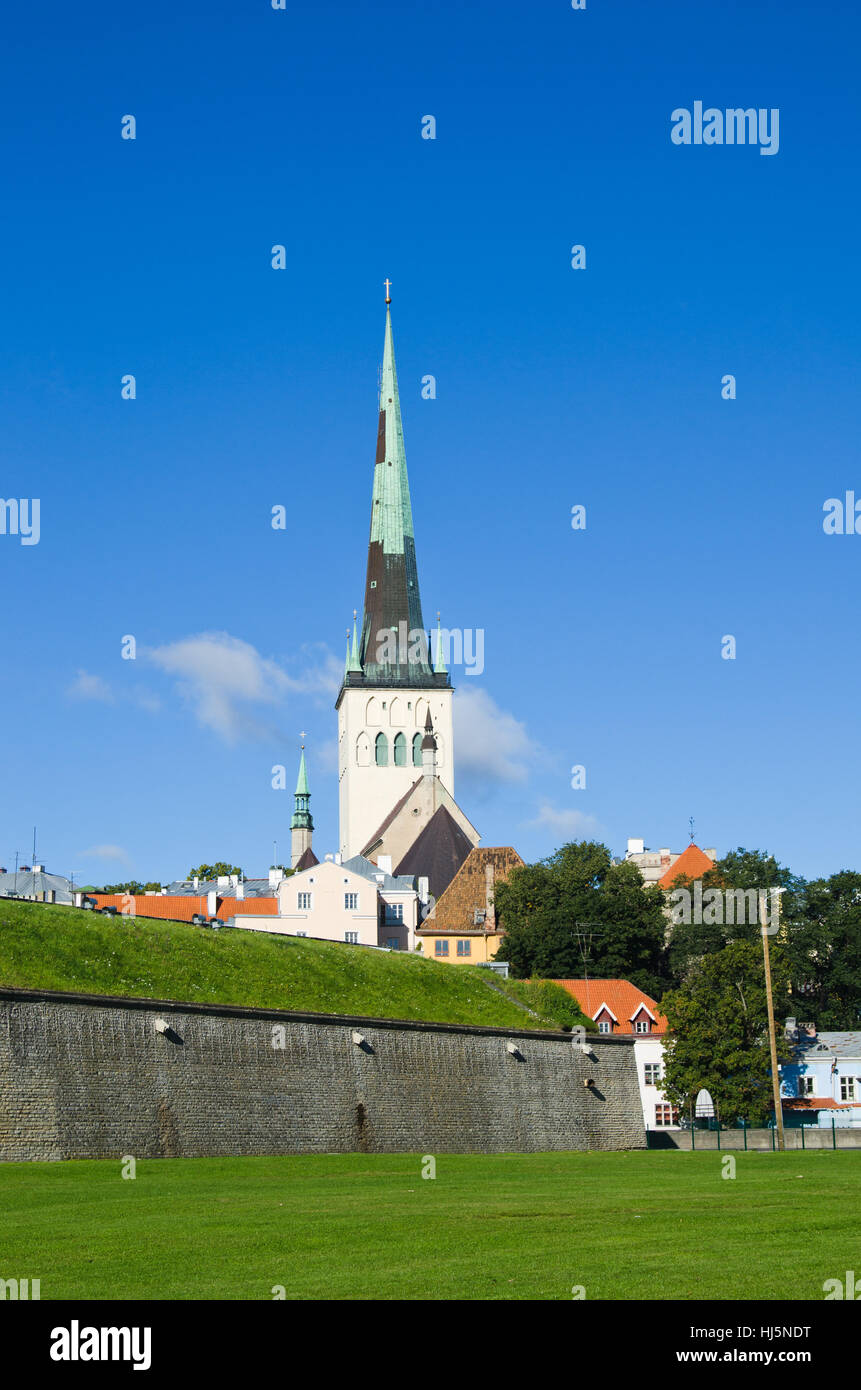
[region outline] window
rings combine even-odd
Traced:
[[[471,956],[471,940],[457,940],[457,955],[460,957],[466,957]]]
[[[402,922],[403,918],[403,903],[392,904],[387,902],[385,914],[387,920]]]
[[[646,1063],[644,1067],[644,1081],[646,1085],[655,1086],[659,1084],[661,1077],[661,1063]]]
[[[407,759],[407,755],[406,739],[404,734],[399,732],[394,739],[394,765],[399,766],[406,766]]]
[[[412,761],[414,767],[422,767],[421,747],[422,737],[421,733],[416,733],[413,738],[412,743]]]
[[[799,1078],[798,1087],[798,1096],[811,1096],[815,1094],[814,1089],[814,1077],[810,1076],[803,1076]]]
[[[299,911],[309,911],[312,907],[312,894],[309,892],[300,892],[297,896],[297,907]]]
[[[598,1024],[598,1029],[599,1033],[606,1034],[611,1033],[612,1029],[612,1023],[608,1020],[601,1020]]]
[[[637,1019],[635,1023],[635,1032],[639,1034],[648,1033],[651,1031],[651,1021],[648,1019]]]
[[[345,942],[349,944],[358,944],[359,938],[359,933],[356,931],[347,931],[345,934]]]
[[[399,949],[400,942],[398,937],[388,937],[387,940],[387,945],[391,950],[395,950]]]
[[[437,939],[435,942],[435,955],[440,956],[447,957],[449,953],[449,941]]]
[[[356,911],[358,907],[358,893],[353,893],[349,892],[344,894],[344,906],[346,911]]]
[[[678,1117],[678,1110],[674,1107],[668,1104],[657,1104],[655,1107],[655,1123],[656,1127],[668,1127],[677,1123]]]
[[[388,741],[386,735],[381,732],[376,736],[375,745],[375,761],[377,766],[388,766]]]
[[[841,1101],[851,1101],[855,1100],[855,1089],[856,1077],[841,1076],[840,1083]]]

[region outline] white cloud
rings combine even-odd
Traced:
[[[79,857],[112,861],[126,864],[130,862],[130,857],[127,851],[119,846],[111,844],[93,845],[81,853]]]
[[[457,692],[454,699],[456,761],[458,772],[471,780],[487,783],[520,783],[526,781],[528,774],[528,762],[536,755],[538,748],[529,737],[524,724],[501,709],[484,689],[467,687]]]
[[[525,825],[535,828],[547,828],[561,835],[570,837],[579,836],[585,837],[594,834],[600,827],[597,819],[593,816],[572,808],[563,809],[557,808],[548,803],[543,803],[534,819],[527,821]]]
[[[87,672],[83,669],[79,669],[74,680],[67,688],[67,693],[75,698],[86,700],[93,700],[112,704],[116,698],[109,684],[99,676]]]
[[[146,651],[145,657],[177,680],[177,688],[193,709],[198,722],[231,744],[243,737],[262,737],[281,736],[280,731],[259,717],[261,708],[282,711],[288,695],[294,693],[330,698],[337,692],[342,674],[341,665],[326,647],[319,643],[301,650],[312,657],[314,662],[297,676],[291,675],[274,660],[264,657],[249,643],[224,632],[204,632]]]

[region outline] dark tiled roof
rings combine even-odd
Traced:
[[[433,917],[427,919],[424,925],[427,930],[449,930],[458,931],[475,926],[475,911],[487,911],[488,867],[492,883],[505,881],[512,869],[523,865],[523,860],[512,847],[472,847],[437,902]],[[495,929],[491,915],[489,912],[485,922],[487,930]]]
[[[472,849],[472,843],[445,807],[439,807],[416,839],[395,870],[396,875],[425,876],[429,881],[429,892],[438,899],[451,882]]]
[[[319,861],[311,848],[309,846],[303,853],[295,867],[297,872],[305,870],[318,865]]]

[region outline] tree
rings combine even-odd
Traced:
[[[782,920],[794,911],[803,883],[766,851],[752,851],[740,847],[716,861],[715,866],[702,875],[702,887],[704,896],[712,889],[768,890],[779,887],[783,890],[780,900],[780,915]],[[673,984],[679,985],[686,979],[694,965],[706,955],[721,951],[731,941],[745,940],[755,943],[760,940],[760,928],[757,910],[752,920],[730,923],[726,921],[726,914],[722,912],[723,922],[675,922],[671,928],[668,949],[668,973]],[[694,880],[678,876],[671,888],[684,887],[693,893]]]
[[[806,884],[798,895],[786,920],[785,951],[792,981],[792,1011],[800,1020],[814,1022],[820,1030],[857,1029],[861,1018],[861,873],[845,870]]]
[[[190,870],[187,878],[191,879],[198,877],[201,881],[234,875],[242,876],[242,869],[238,866],[231,866],[223,861],[218,861],[211,865],[203,864]]]
[[[631,863],[614,864],[606,845],[584,841],[567,844],[542,862],[513,869],[506,882],[495,887],[495,907],[505,936],[500,951],[517,977],[578,978],[583,976],[625,978],[652,995],[661,994],[666,982],[663,966],[665,923],[662,893],[656,889],[644,889],[639,869]]]
[[[102,889],[93,889],[92,891],[115,895],[127,894],[132,895],[144,893],[161,891],[161,883],[152,881],[144,884],[138,881],[129,881],[124,883],[114,884],[106,884]]]
[[[661,1000],[661,1009],[668,1021],[664,1090],[671,1102],[687,1111],[701,1088],[708,1089],[724,1122],[732,1123],[741,1116],[751,1123],[763,1123],[772,1108],[765,977],[761,944],[736,940],[718,951],[702,957],[681,987],[666,993]],[[782,1018],[787,1009],[789,974],[781,947],[773,945],[770,950],[776,1018]],[[778,1056],[784,1060],[790,1055],[784,1033],[778,1030]]]

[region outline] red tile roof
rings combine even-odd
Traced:
[[[561,986],[574,996],[583,1012],[590,1018],[596,1018],[603,1004],[614,1015],[617,1025],[614,1031],[621,1034],[634,1034],[634,1021],[644,1005],[654,1017],[651,1036],[664,1035],[667,1030],[667,1020],[660,1012],[656,1001],[626,980],[612,979],[558,979],[553,982]]]
[[[855,1108],[855,1103],[839,1103],[831,1098],[803,1097],[805,1098],[786,1099],[782,1100],[782,1109],[805,1110],[837,1110]]]
[[[696,880],[714,868],[714,861],[694,844],[690,844],[658,881],[658,885],[663,888],[670,888],[679,877]]]
[[[96,899],[99,907],[113,905],[121,913],[125,907],[129,909],[129,915],[175,921],[190,922],[195,913],[209,916],[207,895],[177,895],[143,894],[125,895],[93,893],[86,895]],[[237,899],[218,896],[215,916],[225,920],[234,915],[252,914],[261,915],[278,915],[278,902],[277,897]]]

